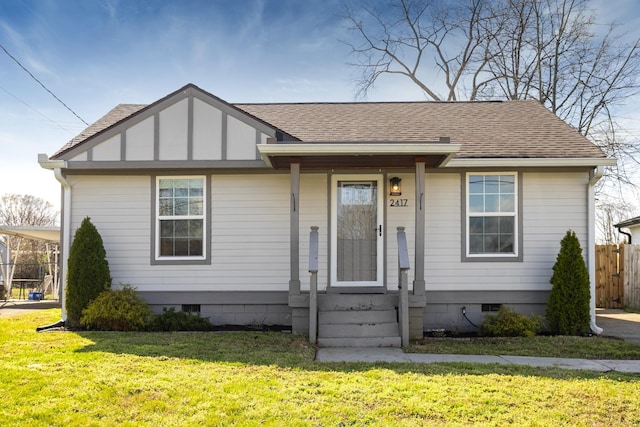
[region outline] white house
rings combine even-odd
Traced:
[[[629,219],[614,225],[618,230],[621,233],[627,236],[627,242],[630,244],[640,244],[640,216]]]
[[[562,238],[569,228],[578,234],[593,278],[594,270],[594,187],[605,166],[616,164],[598,148],[535,101],[252,104],[230,104],[190,84],[149,105],[119,105],[51,156],[39,155],[40,166],[52,170],[63,187],[62,254],[65,261],[75,231],[85,217],[90,217],[103,238],[114,284],[131,284],[156,311],[168,306],[199,312],[217,324],[263,324],[291,326],[294,332],[307,333],[316,328],[321,345],[398,345],[398,227],[404,227],[409,252],[409,329],[411,337],[420,337],[426,329],[472,330],[485,314],[504,304],[526,314],[543,313],[550,289],[549,281]],[[309,271],[311,228],[318,227],[317,277],[319,314],[316,319]],[[592,328],[597,331],[594,301],[592,297]]]

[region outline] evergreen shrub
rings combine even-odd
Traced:
[[[213,330],[214,328],[208,318],[201,317],[198,313],[194,314],[180,311],[175,311],[174,307],[167,308],[163,308],[163,314],[155,315],[148,326],[149,331],[204,331]]]
[[[526,337],[533,336],[540,332],[543,326],[543,322],[540,316],[533,315],[530,317],[520,314],[505,306],[501,306],[496,315],[487,315],[481,324],[479,334],[485,336],[508,337],[515,337],[519,336]]]
[[[103,291],[96,299],[94,299],[82,313],[80,321],[81,326],[89,330],[118,331],[144,331],[152,318],[153,314],[147,304],[141,299],[139,295],[132,287],[125,285],[123,289]]]
[[[587,267],[582,254],[582,249],[575,232],[569,230],[561,241],[560,249],[553,270],[553,274],[550,280],[552,288],[547,306],[546,315],[550,332],[557,335],[585,335],[589,333],[590,327],[590,281]]]
[[[65,305],[67,312],[67,325],[72,328],[79,326],[83,310],[104,291],[110,289],[112,280],[102,238],[97,229],[87,216],[76,231],[69,253]]]

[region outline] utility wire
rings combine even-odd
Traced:
[[[4,87],[0,86],[0,90],[1,90],[11,96],[46,119],[52,123],[56,126],[72,135],[74,135],[74,133],[57,122],[47,116],[14,94],[5,89]]]
[[[74,115],[86,125],[89,126],[89,124],[59,98],[39,80],[16,58],[0,43],[0,48],[28,74],[33,79],[38,83],[61,104]]]

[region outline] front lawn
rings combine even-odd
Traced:
[[[495,337],[460,338],[427,338],[413,343],[405,351],[416,353],[460,354],[483,355],[506,355],[595,359],[617,359],[640,360],[640,345],[616,339],[596,336],[588,337],[562,336],[535,336],[533,337],[513,337],[509,338]]]
[[[177,426],[188,425],[211,426],[281,426],[500,425],[636,425],[640,423],[640,376],[632,375],[535,368],[508,365],[446,364],[320,363],[313,361],[315,350],[301,337],[275,332],[215,332],[193,333],[35,332],[35,327],[59,320],[60,311],[54,309],[0,319],[0,425],[15,426]]]

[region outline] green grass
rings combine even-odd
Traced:
[[[5,426],[259,426],[337,426],[494,425],[640,425],[640,375],[523,367],[507,365],[453,364],[319,363],[313,360],[315,351],[303,338],[282,333],[243,332],[223,333],[216,332],[192,333],[34,332],[36,327],[59,320],[60,312],[54,309],[0,319],[0,425]]]
[[[640,359],[640,345],[606,337],[541,336],[533,337],[493,338],[486,337],[470,338],[429,338],[413,343],[406,351],[416,353],[460,354],[495,355],[509,355],[592,359],[618,359],[635,360]]]

